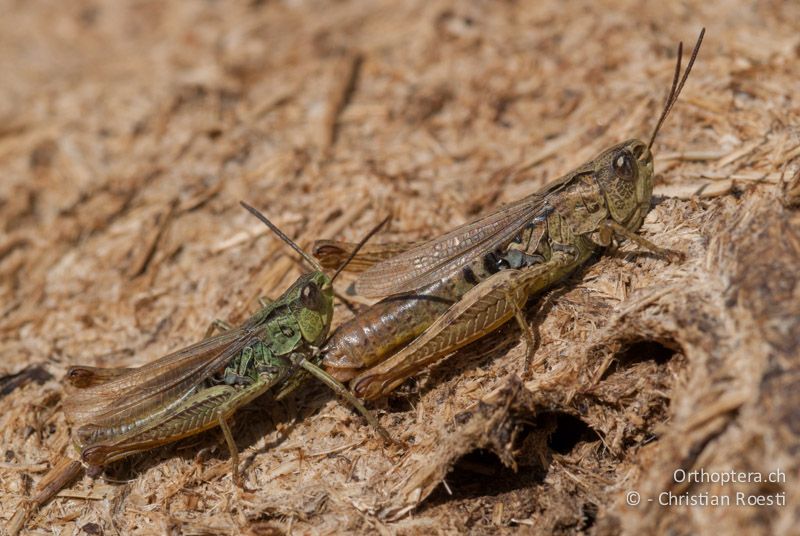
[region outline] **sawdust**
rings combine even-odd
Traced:
[[[27,522],[31,532],[67,534],[237,534],[379,532],[691,533],[788,533],[800,524],[799,440],[800,218],[798,207],[800,6],[796,3],[715,1],[643,5],[638,2],[269,2],[183,3],[7,2],[0,22],[0,316],[0,422],[4,455],[0,467],[0,519],[8,520],[69,445],[59,381],[68,365],[138,366],[199,338],[213,318],[243,319],[262,295],[277,296],[299,272],[286,249],[237,205],[241,198],[260,208],[303,246],[318,238],[357,239],[389,212],[394,217],[382,241],[406,241],[434,235],[534,190],[619,140],[648,135],[672,74],[676,43],[707,27],[707,38],[689,83],[655,145],[656,171],[662,175],[642,235],[688,255],[683,263],[667,264],[630,247],[601,258],[530,306],[527,316],[540,338],[535,368],[526,375],[519,330],[512,325],[471,346],[375,406],[385,427],[411,447],[386,447],[357,415],[317,385],[278,405],[266,396],[238,413],[234,431],[242,454],[245,491],[234,487],[220,434],[208,433],[110,466],[104,479],[81,478]],[[653,501],[662,493],[787,495],[785,507],[664,507]],[[785,483],[676,483],[674,471],[784,471]],[[626,505],[629,491],[641,493],[641,505]],[[351,313],[339,306],[338,322]]]

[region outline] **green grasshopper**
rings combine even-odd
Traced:
[[[706,29],[702,29],[686,69],[681,77],[682,42],[678,48],[678,59],[670,93],[648,143],[633,139],[616,145],[539,191],[430,241],[417,244],[391,244],[366,247],[358,256],[352,271],[362,271],[356,283],[356,292],[367,297],[386,297],[338,328],[323,349],[325,370],[341,381],[350,380],[355,395],[370,400],[387,394],[414,373],[516,318],[527,341],[529,363],[534,337],[521,311],[528,299],[559,282],[616,239],[628,239],[662,257],[678,256],[635,234],[650,209],[653,181],[653,159],[651,148],[662,125],[679,96],[694,63]],[[313,250],[324,266],[337,266],[354,245],[342,242],[317,241]]]
[[[67,370],[68,395],[64,401],[65,414],[74,427],[74,437],[83,462],[93,470],[135,453],[158,447],[218,426],[222,429],[230,453],[234,481],[239,485],[238,452],[228,422],[235,411],[272,388],[280,389],[274,397],[278,401],[295,389],[310,375],[320,380],[355,407],[386,441],[393,441],[371,413],[339,382],[318,367],[321,357],[319,347],[328,335],[333,313],[333,283],[341,269],[329,278],[316,260],[305,252],[254,208],[242,202],[245,208],[256,216],[309,263],[315,270],[302,276],[274,303],[262,299],[262,308],[239,327],[233,328],[218,320],[211,325],[204,340],[138,368],[105,368],[74,366]],[[61,489],[77,478],[84,469],[79,461],[63,458],[42,480],[34,497],[20,506],[7,527],[8,534],[19,534],[31,512],[45,504]],[[356,250],[385,224],[385,219],[364,238]],[[211,336],[215,328],[224,330],[219,336]]]
[[[368,410],[341,384],[317,366],[321,358],[319,348],[327,337],[333,314],[333,281],[339,272],[329,278],[315,259],[306,253],[259,212],[243,202],[245,208],[261,220],[286,243],[301,255],[315,270],[302,276],[279,298],[272,302],[263,301],[261,309],[236,329],[219,321],[215,323],[225,331],[206,339],[138,368],[101,368],[82,366],[70,367],[66,376],[70,391],[64,401],[65,414],[74,427],[74,436],[84,462],[90,466],[102,466],[135,453],[151,449],[201,432],[217,426],[221,428],[230,453],[234,479],[238,484],[238,450],[227,422],[238,409],[272,388],[291,384],[302,371],[319,379],[348,401],[388,440],[388,435]],[[381,226],[384,222],[366,237],[362,244]]]

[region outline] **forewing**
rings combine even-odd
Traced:
[[[64,380],[70,387],[79,388],[86,388],[109,382],[131,372],[136,369],[130,368],[107,368],[78,365],[72,366],[67,370]]]
[[[418,245],[414,243],[387,243],[383,244],[365,244],[350,261],[344,271],[355,273],[362,272],[374,265],[397,255]],[[314,242],[312,253],[324,268],[336,270],[350,257],[357,244],[348,242],[329,240],[319,240]]]
[[[425,242],[376,265],[361,274],[356,283],[356,292],[367,297],[382,297],[415,290],[448,276],[479,257],[514,238],[523,226],[543,212],[545,195],[533,194],[521,200],[503,207],[491,214],[463,225],[435,239]]]
[[[254,327],[248,326],[215,336],[163,357],[146,365],[115,375],[108,381],[81,389],[73,385],[64,401],[64,410],[68,420],[76,426],[88,424],[104,427],[130,422],[184,396],[193,388],[222,367],[254,338]]]

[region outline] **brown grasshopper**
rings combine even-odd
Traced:
[[[390,392],[412,374],[492,331],[514,317],[522,329],[530,355],[534,337],[521,312],[528,298],[558,283],[616,239],[627,239],[663,257],[679,256],[635,234],[650,209],[653,181],[653,159],[651,148],[662,125],[679,96],[694,63],[706,29],[701,31],[686,69],[681,77],[682,42],[678,48],[678,58],[671,89],[648,143],[633,139],[616,145],[537,192],[425,243],[375,245],[363,249],[352,266],[353,271],[362,271],[356,283],[356,291],[365,297],[386,297],[338,328],[323,348],[325,370],[343,382],[349,380],[356,396],[371,400]],[[337,266],[353,250],[353,244],[318,240],[313,251],[325,266]]]

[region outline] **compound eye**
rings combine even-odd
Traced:
[[[614,157],[613,163],[612,165],[617,176],[625,180],[630,181],[634,180],[636,176],[636,166],[630,154],[626,151],[620,153]]]
[[[304,307],[317,311],[321,310],[323,307],[323,296],[316,284],[312,283],[308,283],[301,291],[301,302]]]

